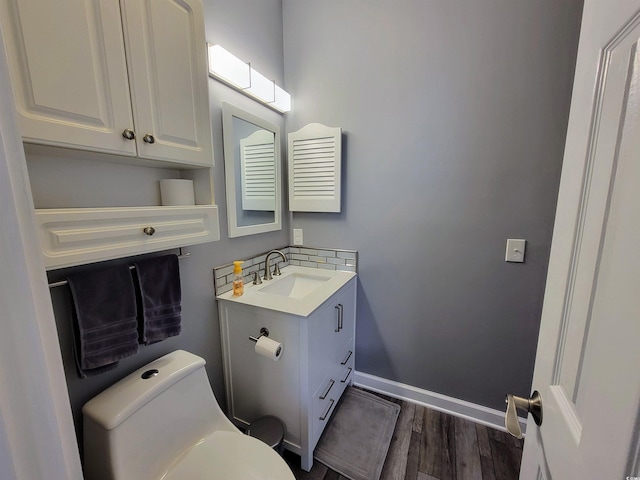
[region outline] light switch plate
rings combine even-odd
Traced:
[[[524,262],[526,239],[508,239],[506,248],[505,261],[508,262],[515,262],[520,263]]]
[[[293,229],[293,244],[298,246],[302,246],[303,244],[303,229]]]

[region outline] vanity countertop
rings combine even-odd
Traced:
[[[253,285],[250,281],[244,285],[244,295],[235,298],[231,291],[227,292],[216,297],[219,301],[226,301],[263,308],[280,312],[306,317],[312,313],[335,293],[357,275],[351,272],[324,270],[290,265],[281,269],[283,274],[268,281],[263,280],[262,285]]]

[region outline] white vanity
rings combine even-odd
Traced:
[[[275,415],[285,423],[285,447],[301,456],[301,467],[308,471],[313,463],[313,451],[346,386],[352,383],[354,360],[356,281],[355,273],[289,266],[282,269],[282,275],[259,285],[245,285],[245,294],[234,298],[230,292],[218,296],[221,328],[227,402],[230,418],[240,426],[245,426],[264,415]],[[277,361],[255,354],[255,343],[249,337],[257,337],[263,327],[269,330],[269,338],[283,344],[282,354]]]

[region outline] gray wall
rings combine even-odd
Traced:
[[[360,254],[356,350],[356,370],[501,410],[506,392],[526,395],[530,389],[566,129],[582,2],[575,0],[467,0],[283,0],[286,87],[293,97],[293,111],[287,118],[288,132],[314,121],[344,128],[343,212],[339,214],[295,213],[292,227],[304,229],[305,245],[356,248]],[[504,263],[506,238],[527,238],[526,263]]]
[[[116,371],[84,381],[76,377],[70,346],[69,295],[65,289],[54,290],[53,299],[74,415],[79,419],[81,404],[110,384],[157,356],[181,347],[204,357],[217,398],[224,405],[218,314],[213,296],[212,267],[290,243],[288,215],[283,215],[283,231],[229,240],[227,234],[222,137],[221,104],[224,100],[281,126],[283,133],[316,121],[345,129],[343,213],[339,214],[295,214],[293,226],[304,229],[305,244],[358,249],[360,253],[357,346],[358,370],[502,410],[505,392],[527,394],[530,384],[568,110],[581,4],[577,1],[341,0],[214,0],[205,0],[207,41],[220,44],[284,86],[293,96],[294,111],[285,118],[211,79],[209,83],[215,154],[215,196],[220,209],[221,241],[187,248],[193,256],[181,261],[184,327],[182,335],[142,349],[138,355],[123,361]],[[120,199],[142,204],[135,181],[146,174],[138,169],[89,167],[81,175],[100,174],[101,183],[81,191],[71,172],[79,172],[72,160],[59,183],[38,168],[43,158],[31,158],[30,167],[34,182],[34,195],[42,208],[72,189],[79,205],[93,202],[111,174]],[[503,263],[505,241],[507,237],[528,238],[527,261],[521,265]],[[52,280],[65,272],[52,272]]]
[[[208,373],[215,393],[221,405],[225,405],[218,317],[213,291],[213,268],[236,259],[250,257],[270,249],[288,245],[289,241],[288,215],[284,215],[282,231],[228,240],[224,179],[221,102],[228,102],[279,125],[284,132],[284,117],[211,79],[209,81],[215,165],[215,197],[220,209],[221,241],[187,248],[192,257],[180,261],[183,300],[183,334],[148,347],[141,346],[139,354],[121,361],[117,369],[97,377],[82,380],[77,377],[71,346],[70,295],[67,288],[63,287],[51,291],[71,401],[77,430],[81,429],[81,407],[89,399],[114,382],[151,360],[176,349],[186,349],[206,359]],[[30,156],[29,165],[37,207],[58,206],[55,202],[61,202],[66,206],[83,206],[108,203],[107,197],[120,204],[143,204],[157,192],[139,188],[140,180],[172,175],[170,171],[148,169],[112,164],[95,164],[74,160],[55,159],[57,168],[48,170],[46,156]],[[241,58],[252,62],[258,70],[282,84],[283,80],[282,13],[280,0],[241,1],[237,0],[205,0],[207,41],[220,44]],[[59,279],[67,270],[51,272],[50,279]]]

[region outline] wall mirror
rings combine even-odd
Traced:
[[[281,229],[281,173],[280,130],[278,126],[227,103],[223,103],[223,130],[226,195],[229,237],[235,237],[262,233]]]

